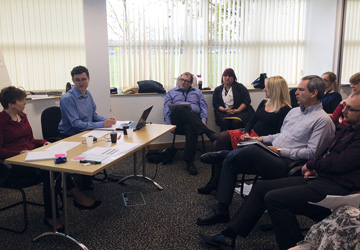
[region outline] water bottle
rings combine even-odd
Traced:
[[[202,87],[202,81],[201,74],[199,75],[197,75],[198,81],[198,87],[201,91]]]

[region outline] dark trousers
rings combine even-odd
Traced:
[[[49,175],[49,171],[42,170],[34,168],[28,167],[23,166],[13,165],[11,169],[10,174],[6,180],[6,183],[10,186],[27,186],[28,184],[35,185],[43,182],[43,196],[45,216],[47,218],[52,218],[51,199],[50,180]],[[60,174],[56,173],[55,172],[54,177],[56,180],[56,184],[55,188],[56,194],[59,193],[61,186]],[[67,186],[68,190],[72,190],[75,186],[74,182],[73,182],[68,174],[67,181]],[[56,216],[59,217],[58,211],[56,208]]]
[[[236,214],[232,217],[229,226],[242,237],[246,237],[251,231],[266,209],[268,210],[276,236],[277,241],[280,249],[288,249],[304,238],[303,237],[296,215],[305,215],[317,221],[321,220],[328,216],[331,212],[330,210],[320,206],[311,205],[307,202],[317,202],[323,199],[328,195],[348,195],[351,191],[336,183],[321,177],[307,181],[301,176],[290,177],[273,180],[265,180],[257,182],[247,198]]]
[[[227,205],[231,204],[237,179],[237,175],[241,173],[246,174],[256,174],[261,176],[266,179],[273,179],[283,177],[288,173],[288,166],[291,161],[290,159],[278,157],[263,149],[256,145],[250,145],[232,151],[228,154],[223,162],[219,181],[215,197],[220,203]]]
[[[209,129],[201,120],[199,116],[186,107],[180,106],[173,110],[170,116],[172,124],[177,126],[176,131],[179,131],[180,133],[184,133],[185,137],[185,147],[183,157],[183,161],[193,161],[196,152],[196,148],[198,135],[204,133],[208,136],[212,135],[214,132]]]

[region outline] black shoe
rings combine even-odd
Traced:
[[[197,169],[193,163],[189,163],[191,164],[187,164],[187,169],[189,173],[189,174],[193,175],[197,175],[198,173]]]
[[[212,225],[220,223],[225,223],[229,222],[230,219],[229,212],[225,213],[221,213],[214,209],[211,213],[206,215],[202,217],[198,217],[197,220],[197,224],[200,225]]]
[[[216,190],[217,186],[217,180],[212,179],[212,180],[209,181],[204,187],[198,188],[198,193],[203,194],[209,194],[213,191]]]
[[[97,200],[95,201],[93,205],[89,206],[85,206],[79,203],[74,200],[74,206],[81,210],[92,210],[97,208],[102,202]]]
[[[200,157],[200,161],[207,164],[211,164],[215,163],[220,162],[226,157],[227,153],[225,153],[225,150],[221,150],[221,151],[210,152],[202,154]]]
[[[47,218],[44,218],[44,224],[48,226],[52,229],[53,229],[53,225],[52,225],[48,222]],[[56,229],[57,233],[58,232],[64,233],[64,226],[61,227]]]
[[[206,235],[201,233],[199,234],[202,239],[207,243],[212,245],[220,247],[222,249],[230,250],[235,248],[235,244],[236,238],[230,238],[225,236],[220,232],[217,233],[209,235]]]

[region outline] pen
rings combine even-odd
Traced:
[[[101,162],[100,161],[96,161],[84,160],[80,160],[80,163],[84,163],[97,164],[101,164]]]
[[[121,137],[121,134],[120,133],[117,139],[118,141]]]

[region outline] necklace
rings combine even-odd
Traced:
[[[329,94],[332,90],[332,87],[329,91],[325,92],[325,95]]]

